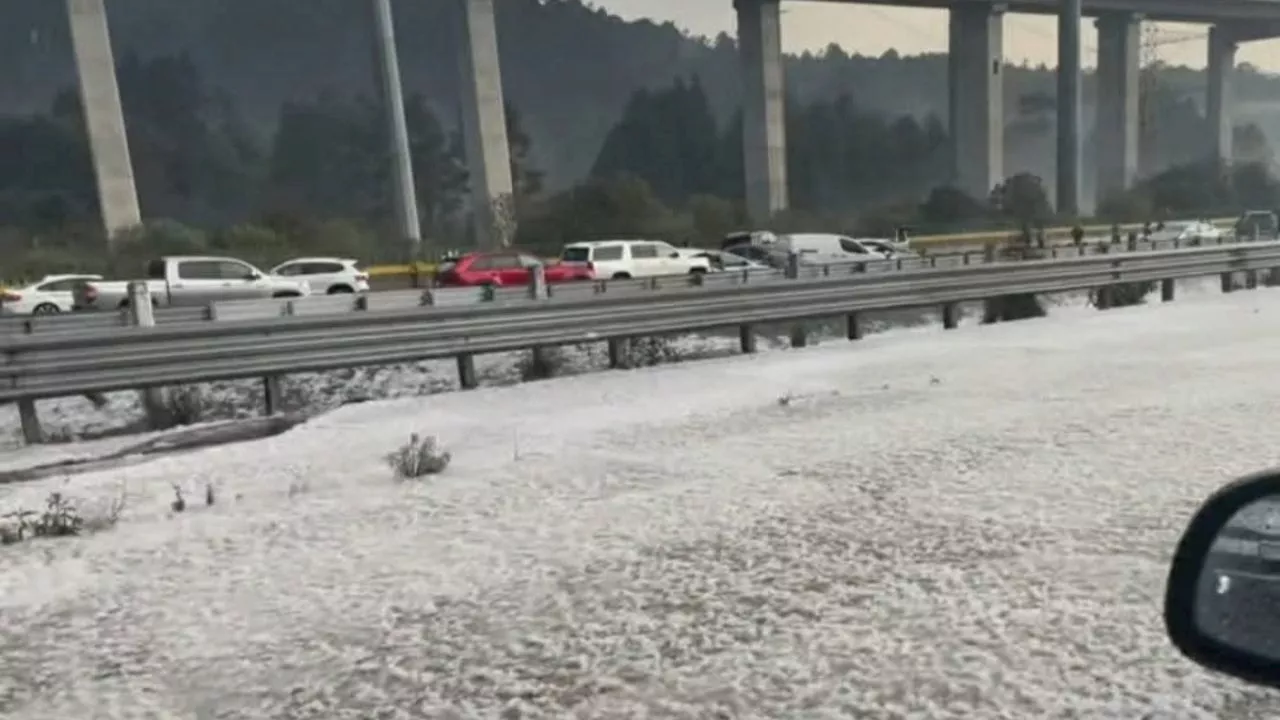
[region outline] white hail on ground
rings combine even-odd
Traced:
[[[1130,310],[1062,313],[1043,321],[869,338],[859,343],[346,407],[277,438],[164,458],[136,467],[0,489],[0,509],[38,505],[51,490],[104,499],[125,485],[130,501],[118,527],[95,537],[0,548],[0,715],[17,720],[48,718],[232,717],[241,718],[497,717],[504,707],[547,718],[1262,718],[1280,713],[1276,697],[1200,671],[1178,656],[1164,639],[1159,612],[1167,559],[1178,532],[1202,496],[1231,477],[1277,462],[1273,420],[1280,390],[1271,380],[1280,350],[1280,292],[1260,291]],[[437,434],[455,453],[448,473],[420,484],[395,484],[379,458],[414,431]],[[171,515],[171,480],[198,498],[206,481],[217,484],[220,502]]]

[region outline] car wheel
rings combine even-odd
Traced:
[[[707,272],[707,268],[699,267],[694,267],[689,270],[689,274],[704,274]]]
[[[56,304],[50,303],[41,303],[34,308],[32,312],[33,315],[57,314],[61,312],[60,308]]]

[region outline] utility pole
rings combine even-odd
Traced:
[[[376,64],[382,110],[388,127],[388,155],[394,184],[393,197],[397,228],[403,248],[410,258],[417,258],[420,253],[422,240],[415,185],[408,135],[391,4],[391,0],[371,0],[375,32],[374,42],[377,59]]]

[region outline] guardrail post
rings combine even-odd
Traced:
[[[541,263],[537,263],[530,266],[529,271],[529,298],[535,302],[548,299],[550,295],[545,274],[545,266]],[[550,364],[546,348],[539,346],[530,349],[532,363],[532,367],[542,371],[550,367]]]
[[[757,340],[754,326],[749,324],[744,324],[739,326],[739,336],[741,353],[750,354],[757,352]]]
[[[457,356],[456,361],[459,376],[460,388],[466,390],[478,388],[478,380],[473,356],[468,353],[464,353]]]
[[[804,323],[799,322],[792,325],[790,329],[790,343],[792,348],[798,348],[805,347],[807,343],[807,331]],[[797,279],[799,275],[799,264],[800,254],[794,251],[790,251],[787,256],[786,277],[789,279]]]
[[[610,369],[624,369],[630,367],[630,343],[628,339],[624,338],[614,338],[608,340],[607,344],[609,363]]]
[[[862,338],[864,334],[864,330],[862,321],[862,317],[860,313],[855,312],[846,315],[846,322],[847,336],[848,340],[858,340]]]
[[[1245,274],[1245,288],[1250,290],[1257,289],[1258,285],[1258,274],[1256,270],[1248,270]]]
[[[800,256],[798,252],[792,251],[788,253],[785,274],[786,278],[791,279],[797,279],[799,274],[799,260]]]
[[[275,415],[281,411],[282,391],[280,381],[280,377],[272,375],[263,377],[264,401],[264,415],[269,416]]]
[[[960,316],[960,308],[958,303],[945,303],[942,309],[942,316],[944,329],[950,330],[958,328]]]
[[[996,245],[989,242],[988,244],[984,245],[983,256],[983,262],[989,264],[995,262],[997,254]]]
[[[1168,278],[1161,281],[1161,298],[1162,302],[1170,302],[1174,300],[1175,296],[1175,280],[1172,278]]]
[[[24,440],[28,444],[39,444],[45,442],[45,435],[39,420],[34,399],[22,399],[17,401],[21,428]]]
[[[1221,285],[1221,291],[1224,293],[1234,292],[1235,288],[1233,273],[1229,272],[1221,273],[1220,279]]]
[[[790,330],[790,346],[793,348],[803,348],[807,346],[807,330],[803,323],[793,324]]]
[[[128,311],[134,327],[155,327],[154,309],[148,283],[144,281],[131,281],[127,287],[129,302]],[[162,429],[166,423],[165,394],[163,388],[149,387],[140,390],[140,398],[150,426],[154,429]]]

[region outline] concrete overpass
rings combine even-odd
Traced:
[[[1098,31],[1098,93],[1096,125],[1099,198],[1131,186],[1137,176],[1141,23],[1145,20],[1209,23],[1207,114],[1210,128],[1204,149],[1205,157],[1232,158],[1231,76],[1239,43],[1280,36],[1280,0],[853,0],[860,3],[944,9],[950,12],[949,51],[949,128],[955,151],[953,184],[980,199],[1004,178],[1003,17],[1009,11],[1059,15],[1058,122],[1057,183],[1059,212],[1073,214],[1079,211],[1081,149],[1079,24],[1085,16],[1095,17]],[[764,218],[787,207],[784,121],[780,107],[784,93],[780,44],[780,0],[735,0],[746,82],[744,143],[747,205],[752,218]]]
[[[1058,106],[1058,210],[1070,214],[1079,210],[1080,137],[1079,26],[1083,17],[1095,17],[1099,33],[1097,131],[1099,196],[1129,187],[1136,177],[1138,153],[1138,94],[1140,25],[1145,19],[1209,23],[1207,110],[1211,127],[1204,148],[1205,157],[1231,159],[1230,74],[1240,42],[1280,36],[1280,0],[855,0],[862,3],[946,9],[950,14],[949,51],[949,120],[955,151],[953,184],[976,197],[985,197],[1005,176],[1003,141],[1003,15],[1009,12],[1051,13],[1059,16]],[[493,0],[452,0],[464,4],[465,25],[462,30],[463,120],[479,246],[509,242],[514,225],[511,209],[512,191]],[[759,224],[788,206],[780,0],[735,0],[744,83],[744,195],[750,216]],[[104,220],[109,235],[139,223],[140,218],[103,0],[66,0]],[[392,135],[399,205],[411,205],[414,197],[388,0],[362,0],[371,4],[382,62],[380,82]],[[398,213],[406,239],[417,238],[416,211],[401,206]]]

